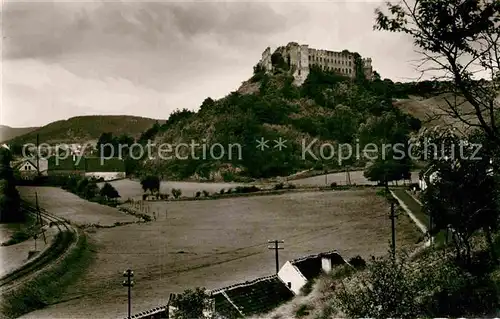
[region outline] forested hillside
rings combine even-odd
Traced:
[[[341,143],[347,143],[355,147],[358,142],[362,150],[367,143],[405,143],[410,132],[418,130],[421,125],[419,120],[402,112],[393,105],[393,97],[406,97],[413,91],[423,89],[414,85],[403,84],[377,78],[373,81],[368,81],[361,76],[351,79],[314,67],[302,87],[295,87],[288,67],[280,57],[275,57],[275,74],[267,74],[258,68],[254,68],[254,76],[238,90],[219,100],[207,98],[196,113],[184,109],[174,112],[164,125],[155,125],[141,136],[141,140],[154,139],[157,144],[168,143],[174,147],[180,143],[191,143],[206,144],[208,150],[214,143],[220,143],[225,149],[226,154],[219,159],[211,158],[210,153],[203,159],[203,149],[199,146],[192,155],[191,149],[183,148],[187,159],[172,158],[167,160],[158,158],[144,161],[140,172],[157,173],[166,178],[184,179],[189,177],[210,178],[218,176],[230,181],[240,176],[258,178],[287,175],[310,168],[331,169],[346,165],[364,167],[369,161],[353,156],[338,163],[337,147],[323,147],[323,157],[319,151],[320,144],[329,143],[335,146]],[[411,163],[407,160],[402,160],[397,163],[391,163],[391,167],[398,167],[393,178],[400,178],[409,170]],[[237,158],[239,149],[232,148],[232,157],[228,156],[229,144],[241,144],[241,158]],[[257,149],[257,141],[262,138],[269,141],[264,151]],[[315,140],[319,140],[311,147],[318,158],[302,151]],[[286,140],[286,148],[279,149],[274,147],[279,139]],[[215,154],[220,156],[220,149],[216,148]],[[335,152],[332,158],[331,149]]]

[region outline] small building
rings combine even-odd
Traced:
[[[24,159],[20,161],[13,165],[13,169],[17,171],[19,175],[22,179],[31,179],[40,174],[42,176],[48,176],[48,163],[47,159]],[[38,163],[39,169],[37,166]]]
[[[347,263],[340,255],[337,251],[332,251],[306,256],[301,258],[286,262],[282,267],[278,273],[278,277],[297,295],[307,282],[317,277],[322,273],[327,273],[331,271],[334,266],[345,264]]]
[[[437,179],[438,175],[438,171],[437,171],[432,167],[428,167],[425,171],[421,171],[419,174],[419,188],[422,192],[423,191],[427,188],[427,180],[428,180],[432,183]]]

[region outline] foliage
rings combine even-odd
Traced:
[[[152,175],[147,175],[141,179],[141,184],[142,188],[146,193],[148,190],[152,193],[150,194],[157,193],[158,193],[160,188],[160,180],[158,176]]]
[[[144,175],[154,175],[163,174],[172,179],[200,178],[211,179],[215,176],[221,176],[227,181],[284,176],[318,165],[317,161],[303,157],[301,144],[304,138],[317,138],[319,142],[354,143],[357,137],[363,135],[364,143],[380,141],[385,131],[381,130],[368,133],[364,128],[379,117],[387,117],[392,120],[383,122],[387,128],[395,124],[402,137],[406,138],[408,133],[419,128],[419,122],[402,114],[392,104],[392,99],[398,90],[397,85],[389,81],[381,81],[375,85],[368,81],[362,85],[346,77],[313,66],[304,84],[300,88],[293,84],[294,79],[289,72],[281,71],[277,74],[263,73],[261,77],[255,84],[260,86],[259,92],[247,94],[235,91],[218,100],[207,98],[203,103],[199,112],[187,115],[179,122],[166,123],[155,135],[156,139],[173,144],[188,141],[207,141],[207,151],[211,145],[219,144],[224,146],[226,152],[216,159],[218,152],[213,156],[197,147],[193,151],[185,150],[186,159],[153,160],[149,161],[143,159],[136,169]],[[325,167],[334,167],[351,165],[360,160],[353,156],[343,162],[331,161],[323,163]],[[266,151],[255,151],[256,142],[262,139],[268,141]],[[277,54],[273,57],[275,64],[287,63],[284,57]],[[286,147],[279,149],[272,145],[281,139],[285,141]],[[221,169],[230,166],[236,170]]]
[[[420,137],[423,146],[431,143],[436,147],[432,149],[422,150],[422,155],[426,156],[429,160],[428,174],[424,177],[428,186],[423,192],[422,197],[425,212],[432,217],[433,223],[432,233],[436,233],[449,227],[453,229],[453,240],[456,250],[457,258],[461,259],[467,263],[471,261],[471,238],[477,231],[484,230],[485,234],[495,230],[498,223],[499,212],[498,201],[498,186],[495,176],[489,173],[490,161],[483,148],[477,152],[477,147],[474,143],[476,136],[471,137],[466,145],[462,138],[452,132],[435,130],[424,132]],[[435,178],[431,180],[432,173],[436,174]]]
[[[340,308],[350,317],[397,318],[414,317],[419,314],[419,307],[417,303],[417,298],[419,291],[419,284],[416,279],[416,271],[410,267],[409,263],[405,260],[398,262],[390,258],[376,258],[369,264],[368,269],[367,278],[358,283],[354,283],[348,288],[344,285],[337,294]]]
[[[173,188],[171,191],[173,197],[176,199],[180,198],[180,197],[182,194],[182,190],[180,189]]]
[[[500,2],[496,0],[476,1],[467,1],[445,0],[441,1],[425,0],[418,0],[413,5],[404,0],[399,4],[387,4],[387,14],[380,9],[376,11],[376,22],[375,29],[393,32],[401,32],[410,35],[423,55],[421,66],[422,72],[431,71],[440,71],[440,79],[449,80],[452,84],[448,90],[455,96],[462,95],[473,108],[472,112],[462,107],[463,103],[452,100],[447,100],[450,115],[471,127],[480,128],[496,145],[500,147],[500,132],[497,124],[497,116],[499,105],[496,99],[500,86],[500,81],[497,81],[498,71],[500,67],[499,43],[500,35]],[[478,80],[476,75],[481,72],[490,78],[486,80]],[[471,114],[476,121],[472,121]]]
[[[286,71],[289,70],[289,65],[281,53],[277,52],[276,52],[271,55],[271,62],[274,68],[284,70]]]
[[[24,212],[20,210],[20,197],[16,187],[16,183],[13,171],[10,165],[10,162],[12,158],[11,152],[5,148],[0,148],[0,222],[17,222],[25,220]]]
[[[35,310],[44,308],[51,304],[57,303],[64,297],[66,289],[83,275],[86,269],[90,264],[92,260],[92,249],[85,236],[81,235],[75,245],[64,258],[57,263],[52,267],[43,272],[39,273],[36,277],[4,295],[2,299],[1,310],[2,314],[10,318],[17,318],[24,314]],[[74,234],[70,232],[61,232],[56,235],[56,239],[50,249],[52,258],[57,258],[64,251],[68,248],[74,239]]]
[[[113,200],[121,196],[119,194],[118,192],[111,184],[106,182],[101,189],[100,188],[99,194],[107,199],[109,199]]]
[[[204,310],[208,309],[210,304],[209,296],[207,294],[205,288],[198,287],[194,290],[190,289],[186,290],[181,294],[176,296],[172,302],[172,306],[177,309],[174,313],[173,318],[178,319],[189,319],[196,318],[201,319],[205,318]]]

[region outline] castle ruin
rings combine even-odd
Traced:
[[[315,49],[311,48],[307,45],[301,45],[295,42],[289,42],[286,46],[277,48],[273,53],[280,53],[290,67],[296,85],[301,85],[306,79],[309,73],[310,67],[317,66],[326,71],[332,71],[351,78],[356,77],[355,54],[346,50],[339,52],[320,49]],[[263,52],[259,65],[268,72],[272,72],[273,69],[271,48],[269,47]],[[362,60],[364,76],[371,81],[373,71],[371,63],[371,58],[363,58]]]

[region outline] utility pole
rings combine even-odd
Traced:
[[[431,246],[433,243],[433,238],[431,234],[431,232],[433,228],[433,219],[432,212],[430,212],[429,215],[429,238]]]
[[[125,272],[124,270],[123,276],[127,278],[127,279],[123,281],[123,286],[128,287],[128,319],[131,319],[131,288],[134,284],[134,283],[131,279],[134,275],[132,270],[128,269]]]
[[[276,273],[280,272],[279,271],[279,261],[278,250],[280,250],[284,249],[283,247],[279,247],[279,244],[285,242],[282,240],[268,240],[268,243],[274,243],[274,247],[269,247],[268,245],[268,249],[274,249],[275,251],[276,270]]]
[[[37,169],[37,176],[40,176],[39,161],[39,151],[40,153],[39,144],[39,134],[37,134],[36,137],[36,148],[37,146],[36,155],[36,161],[37,165],[36,163]]]
[[[350,167],[346,166],[346,183],[347,185],[351,185],[351,181],[349,168]]]
[[[36,209],[37,211],[37,219],[40,225],[40,229],[41,228],[44,241],[45,244],[47,244],[46,236],[45,235],[45,231],[43,228],[43,220],[41,216],[40,210],[38,202],[37,192],[35,192]],[[36,242],[36,237],[35,240]]]
[[[391,201],[391,213],[390,217],[391,221],[392,237],[392,250],[393,258],[395,261],[396,251],[396,245],[395,240],[396,242],[395,235],[395,217],[396,219],[395,212],[395,205],[394,201]]]

